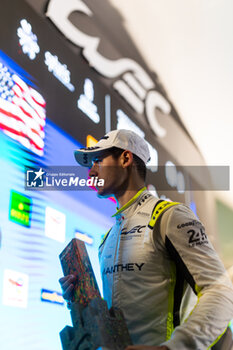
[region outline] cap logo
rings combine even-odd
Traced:
[[[80,148],[80,150],[93,150],[98,149],[101,147],[95,146],[92,147]]]
[[[86,153],[84,153],[83,156],[83,164],[87,164],[88,162],[88,157]]]
[[[87,147],[86,150],[93,150],[101,148],[97,146],[93,146],[91,147]]]
[[[103,140],[106,139],[106,140],[110,137],[106,135],[104,136],[99,140]]]

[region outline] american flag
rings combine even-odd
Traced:
[[[46,115],[45,107],[46,103],[42,95],[28,85],[16,74],[11,72],[7,66],[0,62],[0,129],[10,137],[16,140],[35,153],[41,156],[43,155],[44,141],[44,130]]]

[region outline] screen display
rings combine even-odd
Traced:
[[[70,324],[70,316],[62,297],[58,279],[63,275],[58,256],[71,239],[75,237],[85,240],[87,248],[98,283],[101,290],[101,281],[99,272],[97,252],[102,236],[112,225],[111,215],[115,210],[115,204],[111,201],[97,198],[95,191],[35,191],[25,190],[25,167],[38,168],[49,166],[76,166],[73,151],[83,145],[72,138],[65,132],[51,121],[46,111],[46,106],[49,96],[42,93],[39,85],[33,83],[33,78],[1,51],[0,60],[0,82],[1,86],[0,109],[0,146],[1,152],[0,165],[1,171],[0,191],[1,195],[0,206],[0,227],[1,231],[0,266],[0,309],[1,315],[0,322],[1,344],[2,349],[40,349],[61,349],[59,332],[66,324]]]

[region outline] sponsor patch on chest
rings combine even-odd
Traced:
[[[132,239],[134,237],[141,237],[142,233],[143,233],[143,229],[146,228],[146,225],[137,225],[132,228],[130,228],[126,227],[122,229],[120,233],[121,237],[121,239],[126,239],[127,236],[127,239]]]
[[[135,263],[128,263],[124,264],[117,264],[113,266],[105,267],[103,270],[103,275],[105,275],[119,272],[128,271],[142,271],[142,269],[145,264],[146,263],[139,263],[141,264]]]

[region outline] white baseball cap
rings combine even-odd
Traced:
[[[111,131],[99,140],[94,147],[81,148],[74,151],[75,158],[78,163],[83,166],[88,167],[92,166],[92,162],[93,158],[97,156],[99,152],[110,149],[110,148],[115,147],[119,148],[123,150],[127,150],[131,151],[134,155],[138,156],[145,164],[149,161],[150,157],[149,149],[146,141],[134,132],[130,130],[122,129],[116,130]]]

